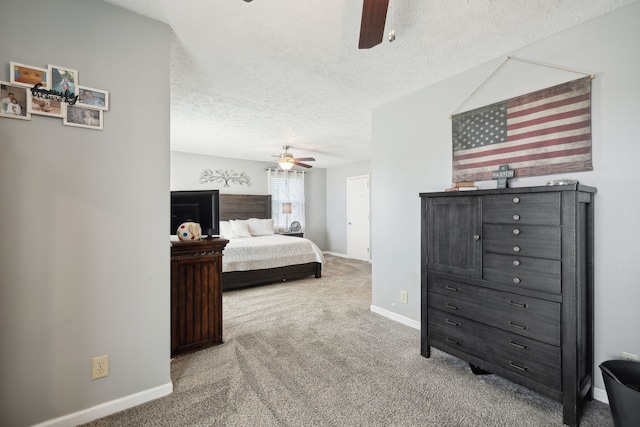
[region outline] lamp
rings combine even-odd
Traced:
[[[294,164],[294,159],[291,157],[281,157],[278,163],[280,167],[284,170],[290,170],[293,168]]]
[[[292,203],[288,202],[287,203],[283,203],[282,208],[282,213],[285,214],[286,229],[288,230],[289,229],[288,216],[292,211]]]

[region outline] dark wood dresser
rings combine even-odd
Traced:
[[[222,343],[222,263],[223,249],[229,241],[224,239],[214,239],[190,242],[171,242],[171,357]]]
[[[502,376],[562,403],[564,424],[578,426],[585,398],[590,400],[593,383],[593,236],[594,188],[580,185],[566,185],[463,192],[421,193],[422,234],[421,354],[429,358],[431,345],[469,362],[476,372],[483,370]]]

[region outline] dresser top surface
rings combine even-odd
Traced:
[[[469,191],[453,191],[427,192],[419,193],[419,197],[443,197],[441,196],[453,197],[503,194],[512,194],[535,193],[550,192],[573,191],[592,193],[596,193],[596,188],[580,184],[570,184],[568,185],[549,185],[530,187],[523,187],[500,189],[471,190]]]
[[[171,241],[171,249],[172,253],[182,252],[197,251],[220,250],[224,248],[229,241],[225,239],[219,238],[214,238],[212,239],[207,239],[191,241]]]

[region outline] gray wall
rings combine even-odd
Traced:
[[[327,251],[346,256],[347,250],[347,178],[356,176],[371,175],[371,161],[367,160],[337,167],[327,169],[327,191],[326,195],[327,213]],[[370,178],[370,185],[373,186],[373,178]],[[372,253],[374,249],[372,246]]]
[[[96,0],[0,0],[0,80],[9,81],[9,60],[41,67],[53,64],[79,70],[79,84],[111,91],[111,111],[104,113],[104,131],[63,126],[62,119],[33,115],[31,122],[0,118],[0,213],[5,231],[0,243],[0,379],[0,426],[24,426],[50,420],[138,393],[170,393],[169,250],[167,235],[169,200],[169,27]],[[110,354],[110,377],[91,382],[91,357]]]
[[[636,182],[637,160],[640,156],[636,123],[640,113],[640,83],[640,57],[636,54],[640,37],[640,3],[628,7],[517,51],[412,94],[377,108],[373,114],[372,220],[373,260],[373,306],[418,321],[420,314],[420,216],[419,192],[442,190],[451,185],[451,123],[449,117],[500,65],[509,55],[595,74],[592,97],[593,171],[556,176],[552,175],[513,180],[513,186],[540,186],[550,179],[569,177],[598,188],[595,200],[595,384],[601,391],[604,387],[597,365],[604,360],[618,358],[622,350],[640,355],[640,340],[635,325],[640,324],[638,305],[640,298],[636,267],[640,255],[639,232],[636,226],[640,202],[632,187]],[[476,95],[465,110],[577,78],[581,75],[512,61]],[[398,304],[400,289],[409,290],[409,304]],[[402,162],[383,162],[398,152],[406,154]]]
[[[266,169],[270,167],[278,167],[272,162],[258,162],[254,161],[186,153],[172,151],[170,156],[171,160],[171,190],[194,190],[217,189],[226,194],[267,194],[268,190],[267,174]],[[326,170],[315,167],[306,171],[305,180],[306,225],[305,230],[305,237],[315,242],[321,250],[326,250],[327,245],[326,230],[326,223],[327,213],[325,196],[326,192]],[[227,171],[237,174],[244,173],[251,178],[251,186],[237,184],[231,181],[226,188],[224,182],[208,182],[203,184],[199,182],[201,173],[206,169],[211,169],[215,174],[217,170]]]

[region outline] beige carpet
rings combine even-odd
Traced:
[[[312,278],[224,293],[224,344],[174,359],[171,373],[174,384],[174,394],[90,423],[86,426],[482,426],[562,426],[562,413],[560,404],[494,375],[478,376],[472,374],[467,364],[436,349],[428,360],[419,354],[420,332],[371,312],[371,268],[369,263],[328,256],[321,280]],[[613,425],[608,405],[593,400],[588,406],[581,427],[604,427]]]

